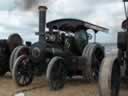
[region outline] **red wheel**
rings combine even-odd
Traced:
[[[28,57],[29,56],[23,55],[21,55],[21,56],[17,58],[14,64],[12,71],[12,75],[13,79],[16,83],[16,84],[20,86],[24,86],[28,85],[32,82],[33,78],[33,72],[32,68],[33,70],[32,65]]]

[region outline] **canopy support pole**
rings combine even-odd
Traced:
[[[94,34],[94,43],[96,43],[96,35],[97,31],[95,31]]]

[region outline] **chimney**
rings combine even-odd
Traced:
[[[39,38],[39,42],[42,41],[40,42],[44,41],[45,28],[46,22],[46,15],[47,7],[45,6],[39,6],[38,10],[39,8],[39,34],[38,32]]]

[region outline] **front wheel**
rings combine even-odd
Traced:
[[[120,65],[118,59],[113,57],[107,57],[103,60],[102,65],[100,70],[99,83],[99,91],[101,96],[119,96],[120,84]]]
[[[29,59],[28,56],[24,55],[21,55],[21,56],[17,58],[14,64],[12,71],[12,75],[13,79],[16,83],[17,85],[21,86],[25,86],[31,84],[33,79],[32,64],[31,64]]]
[[[65,72],[64,63],[64,59],[60,57],[53,57],[53,58],[48,65],[47,73],[47,77],[50,90],[58,90],[64,87],[65,75],[66,77]]]

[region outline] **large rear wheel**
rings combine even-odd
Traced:
[[[101,45],[96,43],[91,43],[93,44],[89,44],[86,46],[85,47],[83,51],[82,56],[86,58],[85,69],[83,71],[83,78],[84,76],[85,80],[90,81],[94,79],[97,80],[99,76],[99,69],[102,61],[104,57],[105,52],[104,54],[104,49]]]

